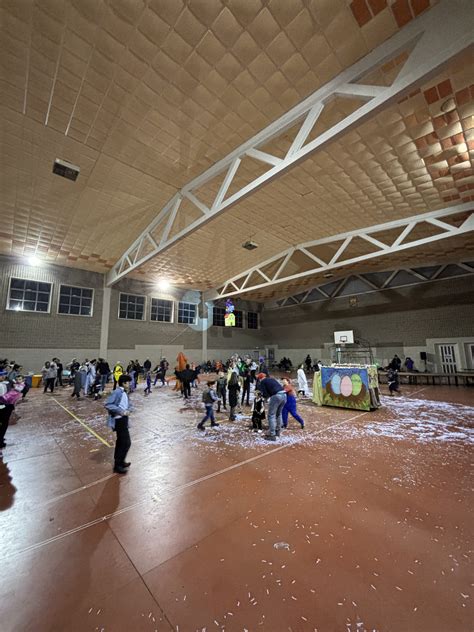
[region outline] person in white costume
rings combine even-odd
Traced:
[[[301,364],[298,369],[297,373],[298,387],[298,396],[301,392],[305,397],[306,395],[306,391],[308,391],[308,385],[306,376],[304,370],[304,366],[305,365]]]

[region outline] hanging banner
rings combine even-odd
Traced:
[[[235,326],[235,316],[234,311],[235,307],[232,301],[233,300],[228,299],[226,300],[225,315],[225,326]]]

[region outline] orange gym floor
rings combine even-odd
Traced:
[[[0,598],[1,632],[166,632],[257,631],[274,632],[462,632],[472,629],[474,592],[471,557],[473,546],[472,467],[474,389],[463,387],[405,387],[398,398],[383,397],[384,408],[368,413],[298,403],[307,425],[304,431],[292,422],[279,443],[268,443],[248,430],[248,408],[235,424],[223,419],[219,429],[200,434],[195,427],[200,415],[200,392],[193,391],[193,400],[188,406],[169,388],[157,388],[145,399],[141,383],[132,398],[130,470],[126,476],[112,474],[113,434],[107,429],[103,401],[71,400],[69,387],[50,396],[34,388],[17,410],[21,418],[9,428],[0,466],[0,530],[2,535]]]

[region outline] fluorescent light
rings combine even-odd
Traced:
[[[27,260],[29,265],[32,266],[37,266],[41,264],[41,260],[36,256],[32,255],[33,256],[29,256]]]
[[[171,284],[170,283],[167,279],[160,279],[157,283],[157,285],[158,289],[163,290],[167,290],[169,289]]]

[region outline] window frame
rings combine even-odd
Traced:
[[[188,301],[184,301],[180,300],[179,302],[178,300],[177,320],[177,324],[190,325],[195,325],[197,324],[198,314],[198,308],[199,304],[197,303],[193,303]],[[195,313],[194,320],[193,322],[180,322],[179,317],[180,319],[180,304],[193,305],[195,309]]]
[[[244,310],[242,310],[234,309],[235,321],[234,329],[235,328],[242,329],[244,329],[244,320],[245,322],[244,314]],[[240,327],[237,323],[237,313],[241,314],[241,324]]]
[[[154,296],[150,296],[150,322],[169,324],[174,324],[175,308],[175,301],[171,299],[167,299],[160,297]],[[171,303],[171,309],[170,320],[168,321],[153,319],[152,316],[153,300],[157,300],[164,301]]]
[[[87,317],[92,318],[94,311],[95,293],[95,289],[93,288],[81,286],[72,285],[63,283],[60,283],[59,286],[57,304],[57,314],[60,316],[74,316]],[[59,311],[60,302],[61,294],[61,287],[70,287],[83,290],[83,289],[92,291],[91,304],[91,313],[87,315],[83,314],[77,314],[63,313]]]
[[[217,305],[212,307],[213,312],[212,321],[212,326],[219,327],[225,327],[225,307],[224,307]],[[217,324],[214,322],[215,310],[217,309],[222,310],[223,314],[222,315],[223,320],[222,324]]]
[[[25,278],[14,276],[10,276],[9,281],[8,290],[6,300],[6,311],[12,311],[18,313],[24,312],[28,313],[41,314],[51,314],[51,308],[54,283],[46,281],[42,281],[35,279]],[[47,311],[43,311],[35,310],[24,309],[18,310],[9,306],[11,298],[10,294],[11,292],[11,283],[13,279],[21,281],[37,283],[43,283],[49,285],[50,288],[48,302],[48,307]],[[25,300],[23,297],[22,301],[24,304]],[[18,299],[12,299],[15,300],[20,300]],[[38,293],[38,290],[35,291]]]
[[[260,326],[259,312],[247,311],[246,316],[246,321],[247,329],[257,330],[261,327]],[[257,327],[249,327],[249,319],[248,321],[249,314],[255,314],[256,316]]]
[[[140,295],[132,293],[126,292],[119,292],[118,303],[118,309],[117,316],[119,320],[125,320],[133,322],[146,322],[147,306],[147,295]],[[141,319],[130,318],[126,317],[120,317],[120,309],[121,297],[122,295],[129,296],[134,296],[140,298],[144,298],[143,315]]]

